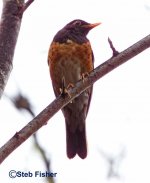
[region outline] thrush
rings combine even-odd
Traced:
[[[53,87],[56,98],[61,94],[64,87],[66,88],[71,84],[72,86],[79,80],[93,70],[94,66],[94,58],[93,53],[90,42],[86,36],[91,29],[99,25],[100,23],[91,24],[86,22],[82,20],[76,19],[69,23],[59,31],[57,33],[54,37],[49,49],[48,58],[48,63]],[[68,158],[73,158],[77,154],[82,159],[86,158],[87,154],[86,128],[86,119],[88,112],[92,95],[93,86],[89,88],[81,94],[70,103],[65,106],[62,110],[65,119],[66,129],[66,136],[67,154]]]

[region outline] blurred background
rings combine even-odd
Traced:
[[[65,126],[64,119],[60,110],[54,117],[33,136],[24,143],[9,156],[0,166],[0,176],[5,183],[15,182],[30,183],[35,181],[39,183],[85,183],[95,183],[106,182],[116,183],[120,182],[129,183],[133,183],[150,182],[150,132],[150,74],[149,70],[150,66],[150,48],[102,78],[94,85],[94,89],[92,101],[87,120],[88,157],[83,161],[77,157],[71,160],[67,159],[66,155]],[[0,104],[0,119],[1,123],[0,134],[0,144],[1,146],[18,131],[23,127],[36,115],[55,99],[49,75],[49,71],[47,63],[47,57],[49,46],[55,34],[59,30],[66,24],[74,19],[82,19],[91,23],[102,22],[102,24],[90,32],[88,37],[91,42],[95,58],[95,67],[102,63],[113,55],[107,40],[109,36],[118,51],[122,51],[150,33],[150,0],[103,0],[71,1],[67,0],[59,1],[44,0],[44,1],[35,0],[29,8],[24,14],[21,28],[16,48],[13,65],[13,69]],[[51,179],[42,178],[18,178],[12,179],[8,176],[10,170],[29,172],[39,171],[44,172],[48,170],[57,174],[55,178]],[[0,2],[0,6],[2,9],[2,2]]]

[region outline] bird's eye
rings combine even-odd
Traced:
[[[77,26],[80,26],[81,25],[81,21],[78,21],[78,20],[73,23],[73,24]]]

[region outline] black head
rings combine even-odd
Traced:
[[[91,24],[86,22],[82,20],[77,19],[75,20],[74,20],[69,23],[55,35],[54,40],[54,41],[62,43],[67,42],[68,39],[78,43],[80,44],[85,42],[89,40],[86,37],[86,36],[91,29],[99,25],[100,23]]]

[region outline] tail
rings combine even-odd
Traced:
[[[79,157],[83,159],[86,158],[87,154],[87,150],[86,137],[85,124],[81,131],[78,126],[76,130],[74,131],[76,132],[72,132],[70,129],[70,127],[67,123],[66,125],[66,133],[67,149],[67,155],[69,159],[74,158],[74,157],[77,153]]]

